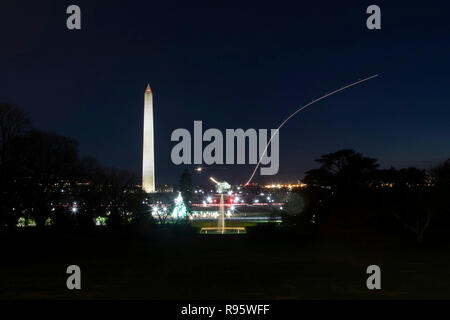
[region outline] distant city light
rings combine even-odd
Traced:
[[[214,182],[216,184],[220,183],[213,178],[214,177],[210,177],[210,180]]]
[[[297,184],[277,184],[265,185],[264,188],[273,189],[277,188],[278,189],[285,188],[289,189],[298,188],[302,188],[307,187],[307,184],[303,183],[299,181],[298,182]]]

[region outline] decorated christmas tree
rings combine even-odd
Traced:
[[[175,200],[175,205],[172,212],[171,217],[174,219],[182,219],[187,218],[187,209],[183,201],[183,199],[181,195],[181,192],[179,192],[179,194],[177,198]]]

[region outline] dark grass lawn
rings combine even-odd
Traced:
[[[400,244],[387,240],[354,240],[350,235],[312,241],[292,236],[288,237],[240,235],[221,236],[213,235],[184,234],[180,235],[161,232],[153,237],[136,237],[127,232],[103,231],[88,235],[61,235],[36,230],[18,231],[15,237],[1,237],[1,272],[0,299],[7,299],[155,299],[409,299],[450,299],[450,256],[448,248],[434,246],[420,247],[413,245]],[[82,272],[82,291],[66,290],[66,267],[72,264],[80,265]],[[370,291],[366,289],[366,267],[372,264],[380,265],[382,272],[382,290]]]

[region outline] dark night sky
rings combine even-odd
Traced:
[[[450,156],[450,93],[449,89],[450,19],[444,1],[295,1],[291,2],[237,1],[174,2],[170,1],[1,1],[0,6],[0,100],[18,105],[29,113],[35,127],[69,136],[78,140],[81,154],[94,156],[104,164],[141,172],[143,97],[147,81],[151,84],[154,94],[156,145],[157,184],[176,183],[182,168],[171,164],[170,151],[174,144],[169,136],[176,127],[192,130],[194,120],[203,120],[203,128],[274,128],[298,107],[328,92],[364,77],[378,73],[380,77],[321,102],[288,122],[280,134],[280,170],[278,176],[255,179],[261,181],[295,180],[315,166],[314,161],[319,155],[343,148],[351,148],[378,159],[383,166],[403,167],[411,165],[426,168]],[[210,175],[236,183],[243,182],[250,175],[252,167],[233,165],[224,169],[210,168]],[[82,12],[82,31],[69,31],[66,27],[66,7],[71,4],[80,5]],[[370,31],[365,26],[367,5],[379,4],[382,11],[382,30]]]

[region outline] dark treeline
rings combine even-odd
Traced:
[[[33,223],[39,227],[47,225],[66,227],[77,226],[92,227],[96,222],[102,224],[107,221],[110,226],[121,225],[122,221],[138,221],[144,213],[143,202],[145,195],[135,186],[139,183],[137,175],[123,170],[104,168],[93,157],[80,158],[76,140],[53,133],[32,129],[31,122],[25,113],[18,108],[7,104],[0,104],[0,227],[15,227],[18,223],[25,225]]]
[[[304,182],[308,184],[308,188],[299,189],[289,196],[286,206],[288,213],[292,213],[290,219],[314,219],[319,223],[321,231],[342,230],[356,230],[362,233],[373,231],[414,237],[418,243],[423,242],[425,233],[444,235],[450,227],[450,203],[448,199],[450,192],[450,159],[427,172],[413,167],[400,169],[379,169],[379,165],[376,159],[370,158],[352,150],[341,150],[321,156],[316,162],[321,166],[306,173]]]
[[[167,203],[173,200],[173,194],[167,193],[150,198],[139,187],[139,177],[127,171],[107,168],[91,157],[79,158],[77,141],[57,134],[33,129],[28,116],[17,107],[0,103],[0,229],[34,224],[38,227],[51,226],[63,228],[90,228],[96,225],[120,226],[125,224],[138,226],[155,225],[148,205],[158,200]],[[427,172],[413,167],[401,169],[380,169],[377,161],[352,150],[342,150],[322,156],[316,160],[320,167],[306,172],[304,181],[309,187],[296,189],[289,194],[282,213],[285,225],[301,227],[313,223],[319,232],[336,232],[349,230],[364,233],[371,230],[398,235],[406,235],[421,243],[430,234],[445,234],[450,226],[450,159]],[[188,210],[193,197],[192,182],[189,172],[185,171],[181,176],[179,189],[182,193]]]

